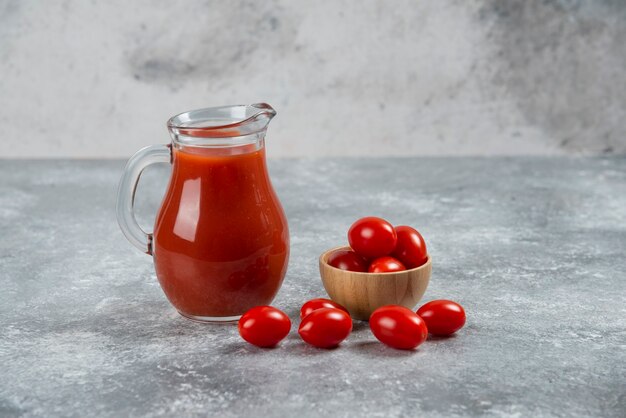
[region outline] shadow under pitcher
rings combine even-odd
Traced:
[[[173,117],[167,123],[172,140],[170,145],[155,145],[144,148],[131,157],[126,166],[119,186],[117,202],[117,218],[122,231],[129,241],[143,252],[152,255],[158,280],[169,301],[184,317],[205,322],[237,321],[241,315],[254,306],[270,304],[282,284],[287,268],[289,253],[289,235],[287,221],[282,207],[272,187],[267,169],[264,143],[267,126],[277,112],[267,104],[216,107],[186,112]],[[142,170],[153,163],[170,163],[172,167],[169,184],[156,218],[153,234],[144,232],[136,221],[133,209],[135,192]]]

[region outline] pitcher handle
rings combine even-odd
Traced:
[[[124,235],[129,241],[143,252],[150,255],[152,254],[152,249],[153,233],[147,233],[139,226],[134,213],[134,201],[137,185],[142,172],[148,166],[155,163],[171,163],[171,145],[153,145],[144,148],[135,153],[128,161],[125,167],[119,186],[118,190],[116,210],[118,223]]]

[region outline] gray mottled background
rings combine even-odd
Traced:
[[[592,1],[561,0],[549,1],[420,1],[366,2],[355,0],[333,1],[105,1],[0,1],[0,132],[2,143],[0,157],[126,157],[143,145],[168,141],[164,123],[168,117],[183,110],[214,105],[266,101],[276,107],[280,115],[270,127],[268,142],[272,156],[382,155],[622,154],[626,152],[626,2],[618,0]]]

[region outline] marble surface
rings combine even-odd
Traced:
[[[345,242],[344,232],[355,218],[372,214],[419,228],[427,239],[434,265],[432,281],[424,299],[451,298],[466,306],[468,325],[453,338],[429,340],[415,351],[394,351],[375,341],[366,323],[356,322],[354,332],[340,348],[328,351],[304,345],[294,330],[277,349],[258,349],[241,341],[234,326],[209,326],[182,319],[166,301],[156,280],[150,258],[140,253],[123,238],[114,218],[114,200],[123,161],[0,161],[0,416],[220,416],[224,417],[401,416],[624,416],[626,412],[626,259],[626,159],[518,158],[422,159],[299,159],[270,161],[272,176],[291,223],[292,253],[287,278],[274,304],[290,314],[296,328],[299,305],[308,298],[325,296],[317,271],[317,256],[325,249]],[[138,209],[143,223],[149,226],[167,178],[166,167],[148,170],[138,192]]]

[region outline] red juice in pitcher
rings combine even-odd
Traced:
[[[172,179],[156,222],[154,237],[154,261],[160,284],[171,303],[187,316],[224,317],[236,316],[257,305],[270,304],[279,288],[286,270],[289,247],[287,222],[267,175],[264,149],[232,155],[222,155],[214,150],[174,149]]]
[[[147,252],[152,254],[158,279],[168,299],[181,314],[192,319],[209,322],[232,321],[254,306],[269,304],[278,292],[286,272],[289,253],[289,237],[287,221],[279,201],[272,187],[267,170],[264,143],[266,126],[275,113],[268,104],[206,109],[182,114],[170,119],[169,127],[173,140],[168,150],[172,168],[170,181],[156,220],[153,234],[147,234]],[[165,160],[165,151],[157,149],[159,158],[146,156],[148,163]],[[132,230],[125,232],[133,243],[133,224],[121,226]],[[144,249],[141,237],[137,236],[138,246]]]

